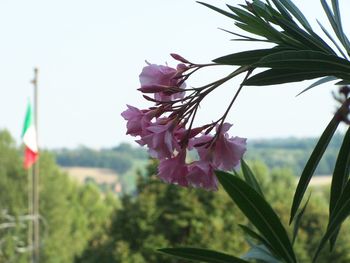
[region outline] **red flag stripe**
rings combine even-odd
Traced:
[[[24,162],[24,168],[28,169],[37,161],[38,157],[38,153],[36,153],[31,150],[27,147],[25,147]]]

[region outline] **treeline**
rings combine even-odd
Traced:
[[[259,160],[266,164],[269,169],[287,167],[292,170],[295,175],[300,175],[303,168],[317,142],[317,138],[307,138],[303,139],[295,138],[287,138],[283,139],[248,140],[248,150],[245,158],[248,160]],[[53,153],[55,155],[57,163],[62,166],[74,166],[93,167],[108,168],[113,170],[122,175],[131,169],[134,162],[141,160],[146,160],[148,156],[145,148],[135,146],[134,148],[129,144],[123,143],[116,147],[107,149],[95,150],[85,147],[80,147],[76,149],[68,149],[54,150]],[[342,142],[343,135],[337,134],[332,140],[316,171],[316,174],[323,175],[327,175],[332,174],[339,147]]]
[[[148,158],[147,153],[145,149],[132,147],[131,144],[123,143],[118,146],[113,148],[97,150],[82,146],[76,149],[61,149],[52,151],[55,156],[57,163],[62,166],[69,167],[75,166],[90,167],[107,168],[113,170],[119,174],[123,174],[132,168],[134,162],[138,160],[145,160]]]

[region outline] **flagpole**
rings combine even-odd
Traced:
[[[30,254],[29,255],[29,261],[33,263],[34,261],[33,242],[33,169],[29,169],[27,170],[28,174],[28,214],[29,218],[28,223],[28,250]]]
[[[34,247],[34,263],[40,263],[40,235],[39,214],[40,216],[39,207],[39,159],[33,164],[33,197],[34,231],[34,241],[33,239]],[[34,68],[34,77],[33,81],[34,91],[34,122],[36,130],[36,134],[37,138],[36,139],[39,146],[38,137],[38,82],[38,68]]]

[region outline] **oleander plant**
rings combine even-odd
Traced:
[[[196,63],[177,54],[170,54],[178,64],[176,68],[149,63],[143,68],[139,77],[141,86],[138,90],[151,105],[148,109],[142,109],[129,105],[122,115],[127,122],[127,134],[138,138],[136,142],[148,148],[150,156],[159,160],[158,178],[166,183],[175,184],[181,187],[194,187],[216,192],[220,184],[233,201],[249,221],[250,225],[239,225],[250,240],[249,244],[251,249],[245,255],[231,255],[216,251],[193,247],[161,248],[158,252],[193,261],[220,263],[227,262],[283,262],[292,263],[299,262],[293,247],[297,239],[298,229],[309,200],[305,195],[310,181],[330,141],[341,123],[350,126],[350,42],[344,32],[338,0],[320,1],[329,23],[324,25],[318,21],[317,33],[303,14],[291,0],[252,0],[236,6],[228,5],[225,10],[202,2],[200,4],[234,21],[236,29],[226,31],[236,37],[235,41],[263,42],[267,48],[248,50],[222,56],[206,64]],[[241,90],[248,86],[276,85],[315,79],[314,83],[304,89],[301,94],[329,81],[338,86],[338,92],[332,96],[340,105],[320,137],[307,162],[300,176],[291,206],[289,226],[285,226],[264,196],[258,180],[243,158],[247,148],[247,139],[230,135],[229,131],[232,125],[226,117],[239,97]],[[313,257],[313,262],[317,262],[320,253],[328,244],[330,251],[334,249],[342,224],[350,214],[350,127],[345,134],[338,155],[332,177],[330,190],[328,223]],[[214,120],[210,123],[197,124],[196,117],[203,100],[226,82],[241,75],[243,80],[233,93],[232,99],[226,109]],[[230,73],[216,80],[196,87],[189,84],[193,75],[204,69],[209,70],[220,66],[233,67]]]

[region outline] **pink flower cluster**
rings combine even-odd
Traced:
[[[144,93],[154,93],[153,98],[144,95],[145,99],[155,102],[155,106],[141,110],[127,104],[128,109],[121,114],[127,122],[127,134],[139,137],[137,142],[148,147],[149,153],[152,157],[159,159],[158,175],[164,182],[175,184],[186,187],[190,186],[213,190],[217,190],[217,180],[214,173],[215,169],[231,170],[238,166],[243,155],[246,150],[246,138],[230,137],[227,132],[232,125],[224,122],[224,117],[220,123],[216,122],[199,127],[193,129],[192,124],[205,90],[192,89],[186,90],[185,80],[192,74],[187,71],[196,71],[200,66],[189,62],[177,54],[172,54],[173,58],[181,62],[176,69],[168,66],[149,64],[144,67],[139,77],[141,85],[140,91]],[[186,160],[188,150],[196,150],[198,154],[198,160],[190,162]],[[215,128],[216,133],[210,136],[210,131]],[[193,91],[190,95],[186,96],[186,91]]]

